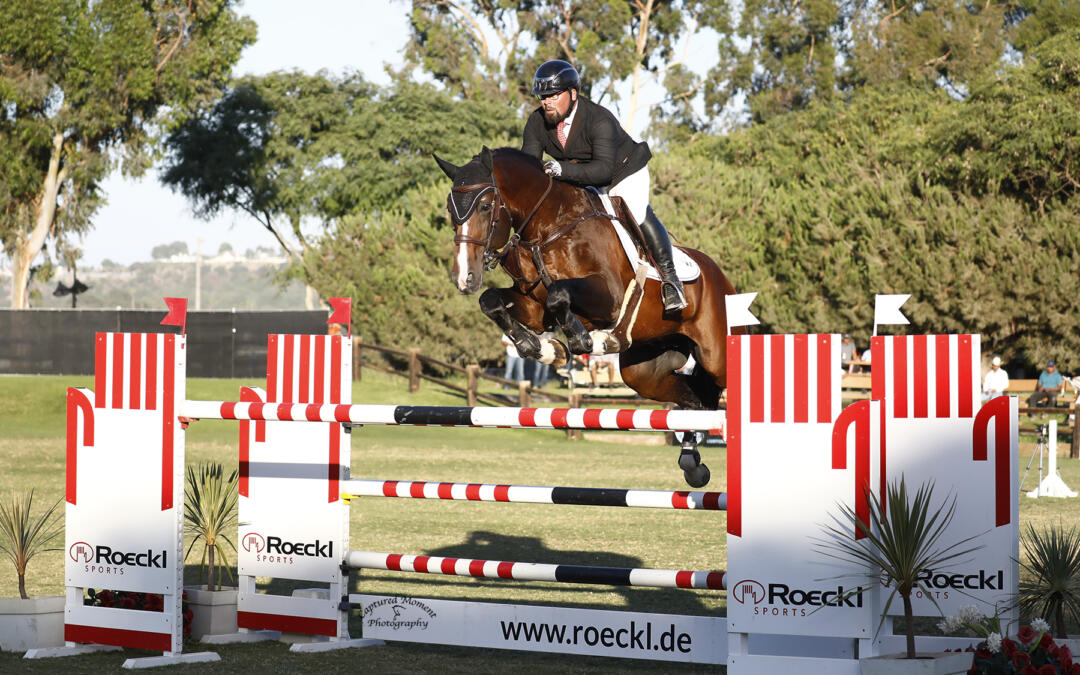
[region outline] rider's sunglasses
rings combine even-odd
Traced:
[[[537,94],[536,97],[538,100],[543,101],[555,97],[557,97],[564,93],[563,91],[559,91],[559,92],[543,94]]]

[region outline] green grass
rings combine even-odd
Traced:
[[[352,504],[351,547],[355,549],[537,562],[704,570],[725,568],[725,513],[378,499],[358,499]],[[487,430],[368,426],[352,433],[352,475],[371,478],[673,489],[685,489],[674,447],[633,443],[645,436],[623,433],[625,443],[570,442],[563,431]],[[488,651],[397,643],[383,648],[316,655],[292,655],[279,645],[216,646],[224,661],[212,668],[222,672],[298,672],[355,669],[392,672],[485,671],[622,672],[626,670],[708,672],[707,668],[657,662],[557,656],[526,652]],[[366,571],[353,583],[356,592],[691,614],[725,614],[725,596],[717,592],[532,583]],[[0,491],[34,486],[43,503],[63,497],[65,393],[67,386],[93,387],[91,377],[0,377]],[[352,393],[355,402],[443,405],[462,405],[461,399],[426,382],[419,393],[408,395],[404,379],[367,371]],[[228,468],[236,466],[236,424],[210,420],[194,423],[187,433],[187,462],[218,460]],[[92,673],[119,665],[125,656],[105,655],[39,662],[16,661],[17,655],[0,654],[0,671]],[[1022,525],[1080,522],[1080,499],[1030,499],[1023,495],[1020,502]],[[33,560],[27,574],[28,593],[38,595],[63,594],[63,555],[57,550]],[[235,400],[241,381],[200,379],[187,382],[189,399]],[[709,490],[724,490],[726,456],[722,447],[701,450],[714,475]],[[1061,477],[1073,488],[1080,486],[1080,461],[1059,459]],[[0,567],[0,597],[16,596],[17,583],[13,569]],[[186,573],[188,583],[197,583],[199,552],[193,550]],[[1021,442],[1020,472],[1024,470],[1034,442],[1028,437]],[[1024,488],[1033,490],[1038,480],[1036,459]],[[359,621],[353,617],[353,633],[359,635]],[[203,645],[187,645],[184,650],[203,650]],[[1067,453],[1067,446],[1059,441],[1059,453]]]

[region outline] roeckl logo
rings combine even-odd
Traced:
[[[124,565],[148,568],[156,568],[165,569],[167,562],[167,551],[163,549],[159,554],[149,549],[145,552],[127,552],[114,549],[108,546],[92,546],[85,542],[78,542],[69,547],[69,555],[73,561],[103,565]]]
[[[250,552],[261,553],[266,547],[265,539],[260,534],[252,532],[245,535],[242,542],[242,545],[245,551]]]
[[[842,586],[837,586],[835,591],[831,590],[814,590],[792,589],[787,584],[777,583],[770,583],[768,589],[768,604],[774,604],[778,601],[785,605],[803,606],[863,607],[863,592],[861,588],[847,590]]]
[[[932,570],[922,570],[917,577],[917,583],[932,589],[1003,590],[1004,584],[1004,570],[989,572],[985,570],[969,573],[960,572],[951,574],[941,573],[936,573]],[[883,574],[881,582],[883,586],[889,587],[888,579]]]
[[[318,540],[312,543],[283,541],[280,537],[268,536],[266,540],[267,552],[285,555],[300,555],[329,558],[333,556],[333,541],[324,543]]]
[[[75,542],[69,549],[69,557],[75,562],[89,563],[92,559],[93,550],[91,545],[85,542]]]
[[[746,604],[751,603],[756,605],[760,603],[764,600],[766,595],[764,586],[760,583],[754,580],[744,580],[736,584],[730,592],[731,596],[738,602],[742,604]]]

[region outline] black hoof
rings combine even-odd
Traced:
[[[592,352],[593,346],[592,338],[587,333],[583,335],[572,334],[568,336],[567,340],[570,351],[575,354],[587,354]]]
[[[692,471],[701,464],[700,453],[695,449],[683,449],[678,460],[679,467],[684,470],[684,472]]]
[[[711,472],[705,464],[701,464],[691,470],[684,470],[684,478],[687,484],[692,487],[697,488],[703,487],[708,484],[711,478]]]

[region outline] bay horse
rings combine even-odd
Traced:
[[[726,382],[726,318],[724,296],[736,293],[731,283],[714,261],[701,251],[680,247],[701,269],[697,279],[684,283],[689,306],[671,315],[663,311],[658,280],[645,279],[643,270],[635,269],[621,245],[611,220],[586,190],[548,177],[538,159],[513,148],[484,149],[470,161],[459,167],[436,156],[435,161],[454,184],[447,203],[455,233],[452,277],[461,294],[476,294],[481,288],[485,271],[501,265],[514,282],[507,288],[489,288],[479,296],[480,309],[511,339],[522,357],[560,365],[573,354],[618,352],[622,380],[643,397],[692,409],[716,409]],[[566,335],[566,347],[557,341],[540,341],[538,334],[557,327]],[[616,200],[622,223],[634,224],[620,200]],[[676,373],[692,355],[696,363],[689,374]]]

